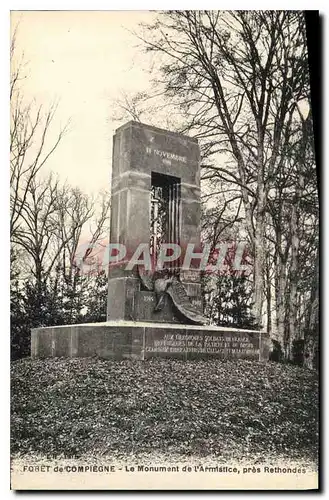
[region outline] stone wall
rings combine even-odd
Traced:
[[[181,359],[208,358],[233,359],[243,359],[267,361],[269,353],[269,336],[263,332],[215,327],[203,327],[187,325],[154,323],[120,322],[101,323],[38,328],[32,330],[31,343],[31,354],[32,358],[57,357],[83,357],[96,356],[108,359],[130,358],[143,360],[152,357],[165,357]]]

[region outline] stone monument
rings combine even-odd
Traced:
[[[113,142],[112,197],[111,228],[110,241],[125,245],[129,257],[141,243],[150,246],[150,254],[156,257],[156,248],[161,242],[178,244],[184,250],[188,244],[193,244],[197,252],[200,247],[200,193],[199,148],[196,140],[189,137],[134,122],[129,122],[117,130]],[[147,286],[138,274],[138,268],[126,270],[128,260],[122,260],[119,265],[109,269],[108,308],[107,320],[128,320],[164,322],[178,322],[168,301],[162,311],[155,312],[153,307],[156,301],[155,292],[147,290]],[[176,265],[175,270],[179,272],[180,278],[193,305],[201,312],[202,308],[199,278],[199,273],[193,270],[181,271]]]
[[[111,197],[111,221],[110,242],[125,250],[124,255],[110,258],[109,267],[107,321],[103,323],[59,326],[33,329],[31,339],[31,357],[64,356],[98,356],[110,358],[121,358],[144,359],[155,356],[174,357],[182,359],[215,357],[222,358],[243,358],[257,360],[268,360],[269,339],[267,334],[260,331],[236,329],[207,325],[207,320],[202,313],[201,291],[198,252],[200,256],[200,155],[197,140],[189,137],[132,121],[117,129],[113,142]],[[176,259],[169,257],[173,244],[180,247],[180,252]],[[164,245],[167,251],[159,265],[158,259]]]

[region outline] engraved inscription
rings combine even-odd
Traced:
[[[183,281],[190,282],[194,282],[198,283],[200,280],[200,275],[199,271],[182,269],[181,272],[181,280]]]
[[[143,298],[144,302],[155,302],[155,297],[152,295],[144,295]]]
[[[162,339],[155,339],[152,344],[145,348],[146,352],[163,353],[191,353],[237,355],[255,355],[259,354],[259,348],[256,348],[247,335],[215,335],[207,334],[203,336],[199,334],[193,335],[185,335],[184,334],[165,334]],[[258,339],[256,339],[258,346]]]
[[[168,161],[169,160],[173,160],[185,163],[187,162],[187,158],[184,156],[177,155],[177,154],[156,149],[150,147],[146,147],[146,150],[147,154],[152,154],[152,153],[157,156],[159,156]]]

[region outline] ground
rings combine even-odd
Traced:
[[[23,359],[12,363],[12,414],[11,419],[12,457],[17,459],[25,457],[78,458],[115,457],[120,461],[130,456],[160,455],[164,457],[178,457],[205,458],[220,462],[242,460],[255,463],[271,459],[316,463],[318,432],[318,378],[315,372],[299,367],[270,362],[266,363],[243,361],[181,361],[158,359],[144,361],[106,361],[92,358],[68,359],[59,358],[44,360]]]

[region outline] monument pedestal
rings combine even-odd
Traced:
[[[104,359],[132,359],[143,360],[153,357],[159,357],[174,358],[183,360],[216,358],[223,359],[245,359],[257,361],[267,361],[269,353],[269,337],[265,332],[212,326],[206,326],[125,321],[124,321],[110,321],[102,323],[95,323],[36,328],[32,330],[31,347],[32,358],[62,357],[89,357],[96,356]]]

